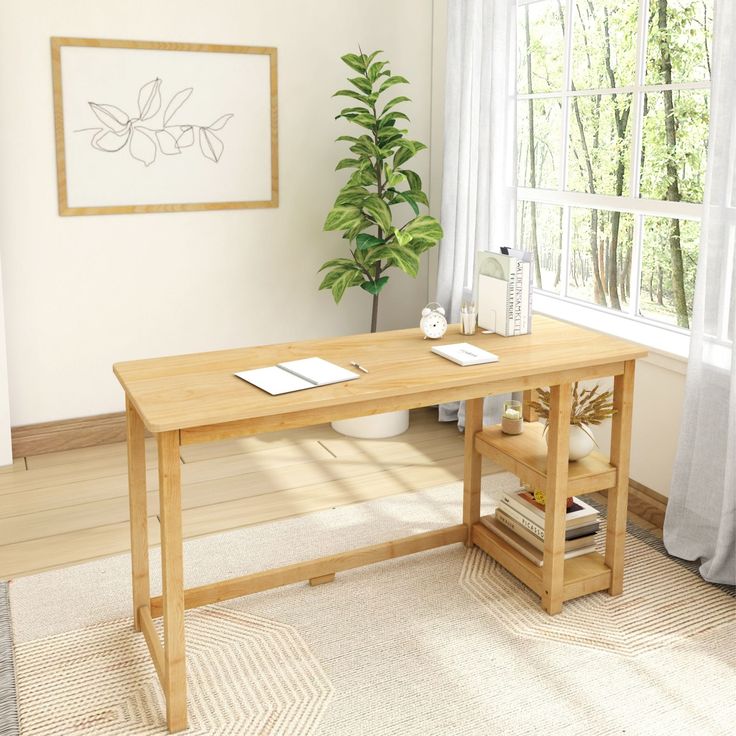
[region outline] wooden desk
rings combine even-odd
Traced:
[[[432,342],[423,340],[419,329],[414,329],[121,363],[113,369],[126,394],[134,622],[145,637],[166,698],[168,728],[172,733],[187,728],[184,610],[304,580],[323,582],[348,569],[453,543],[479,544],[541,595],[542,605],[550,614],[561,610],[562,600],[605,588],[613,595],[621,594],[628,481],[630,431],[635,360],[647,354],[640,346],[542,317],[535,317],[534,334],[509,339],[494,335],[460,336],[457,326],[451,326],[442,343],[468,341],[500,355],[499,363],[463,368],[429,352]],[[461,399],[467,399],[463,523],[434,531],[192,589],[183,590],[182,518],[179,446],[317,424],[331,420],[431,405]],[[479,523],[483,396],[541,386],[553,387],[546,485],[550,507],[545,526],[545,564],[536,576],[502,545],[496,543]],[[575,380],[615,376],[615,404],[618,411],[613,421],[606,558],[566,581],[564,567],[564,505],[568,476],[567,446],[570,408],[570,386]],[[273,397],[233,376],[233,372],[315,355],[347,367],[354,359],[371,371],[355,381]],[[144,429],[157,437],[161,530],[162,596],[151,597],[149,580]],[[152,621],[163,615],[164,641],[159,639]]]

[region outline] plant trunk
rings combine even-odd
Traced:
[[[379,300],[379,294],[373,295],[372,305],[371,328],[371,333],[375,333],[377,330],[378,308]]]
[[[670,223],[669,244],[672,278],[672,291],[678,326],[689,328],[689,321],[684,282],[684,266],[681,245],[679,220],[673,218]],[[666,195],[668,201],[681,201],[681,193],[679,189],[679,176],[674,156],[676,151],[677,135],[677,122],[675,116],[673,93],[671,89],[665,89],[663,93],[664,100],[665,126],[667,153],[666,169],[669,184]],[[672,64],[669,45],[667,21],[668,0],[658,0],[658,27],[660,35],[659,43],[664,84],[672,85]]]
[[[528,102],[529,156],[529,183],[531,188],[536,188],[535,136],[534,131],[534,101],[530,98]],[[537,215],[535,202],[530,202],[530,226],[531,242],[535,271],[535,284],[539,289],[542,285],[537,233]],[[525,33],[527,48],[527,81],[529,94],[533,93],[533,83],[531,65],[529,11],[525,5]]]

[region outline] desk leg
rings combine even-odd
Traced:
[[[164,660],[165,676],[163,684],[167,711],[167,723],[170,733],[187,729],[187,702],[184,621],[183,564],[180,461],[179,454],[179,435],[177,431],[158,433],[159,490],[161,530],[162,596],[164,631]]]
[[[551,387],[549,423],[549,437],[547,463],[546,511],[545,518],[544,561],[542,570],[543,592],[541,599],[542,606],[550,615],[562,611],[564,580],[564,557],[569,451],[569,425],[571,409],[571,385],[566,383]]]
[[[126,421],[130,520],[132,579],[133,617],[135,630],[140,632],[140,623],[138,613],[141,607],[150,606],[150,593],[148,547],[148,538],[145,442],[144,425],[136,409],[126,396]]]
[[[623,593],[624,549],[625,545],[629,480],[630,451],[633,404],[635,361],[626,361],[623,373],[614,378],[614,396],[613,401],[616,412],[612,419],[612,428],[610,452],[610,463],[617,467],[617,482],[615,487],[608,491],[608,516],[605,558],[606,565],[612,569],[611,586],[608,591],[613,597]]]
[[[482,457],[475,447],[474,441],[476,433],[482,430],[483,412],[483,397],[466,401],[464,452],[464,487],[463,510],[463,522],[467,528],[466,547],[471,547],[472,526],[480,519],[480,497]]]

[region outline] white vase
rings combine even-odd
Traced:
[[[409,426],[409,409],[335,421],[330,424],[334,430],[341,434],[351,437],[363,439],[371,439],[386,438],[398,435],[406,431]]]
[[[569,432],[569,461],[576,461],[585,457],[594,449],[595,442],[592,436],[592,432],[589,427],[584,428],[577,425],[570,425]],[[545,438],[549,444],[549,432],[545,432]]]

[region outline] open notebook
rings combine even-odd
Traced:
[[[238,372],[234,375],[273,395],[277,395],[356,379],[361,375],[317,357],[290,361],[267,367]]]

